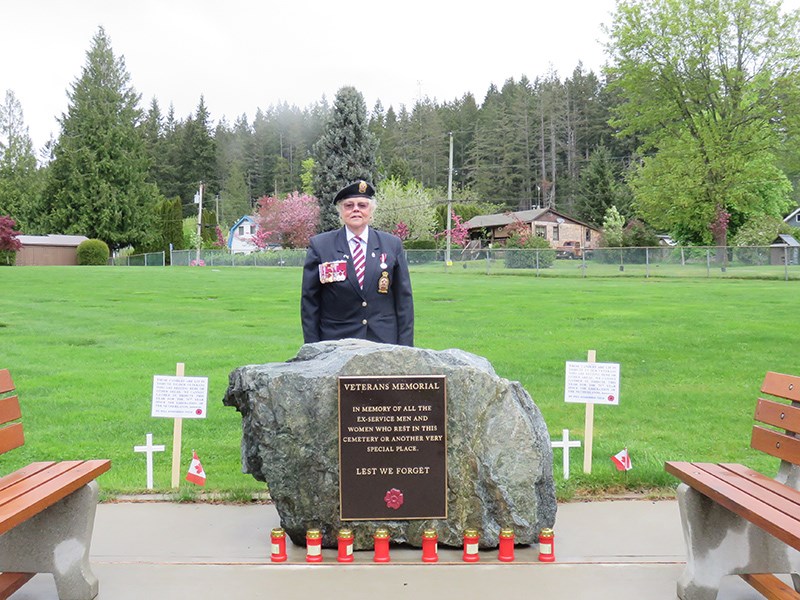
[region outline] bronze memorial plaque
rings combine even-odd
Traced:
[[[339,377],[339,399],[340,503],[342,520],[397,520],[447,517],[446,495],[447,491],[446,436],[446,376],[378,376],[374,377]]]

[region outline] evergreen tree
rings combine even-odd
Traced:
[[[426,99],[415,102],[411,115],[409,127],[407,131],[407,159],[414,179],[425,187],[432,188],[446,185],[447,178],[449,143],[448,135],[443,126],[441,115],[433,101]]]
[[[162,205],[162,216],[163,238],[164,250],[169,252],[170,243],[175,250],[183,249],[185,244],[182,227],[182,207],[180,197],[174,197],[173,199],[164,201]]]
[[[622,195],[619,191],[620,186],[616,170],[609,151],[605,146],[600,146],[591,154],[588,164],[580,173],[579,191],[575,214],[576,217],[595,225],[601,224],[609,208],[614,205],[625,214],[627,213],[626,207],[620,202]]]
[[[211,120],[202,95],[196,111],[182,126],[179,138],[179,146],[180,150],[178,171],[180,188],[180,195],[183,201],[184,213],[188,217],[193,211],[192,199],[200,183],[205,183],[205,194],[211,199],[219,190],[219,185],[216,179],[217,167],[215,144],[211,132]]]
[[[160,192],[165,196],[172,198],[181,196],[183,187],[179,178],[181,150],[180,143],[181,125],[176,118],[174,106],[170,104],[162,129],[162,136],[157,145],[155,154],[160,157],[161,164],[151,166],[151,178],[156,181]]]
[[[349,182],[362,178],[376,183],[377,167],[376,157],[377,149],[377,141],[368,128],[366,105],[362,95],[353,87],[343,87],[338,92],[328,121],[322,136],[313,147],[317,167],[315,184],[316,196],[320,202],[320,224],[323,231],[337,228],[339,224],[338,216],[331,202],[336,192]]]
[[[0,105],[0,215],[12,216],[18,227],[27,233],[43,232],[39,226],[39,218],[41,207],[41,173],[37,168],[37,163],[28,129],[24,122],[22,107],[12,91],[7,90],[4,104]]]
[[[220,220],[227,225],[231,225],[243,216],[253,214],[253,209],[249,192],[245,179],[245,175],[240,162],[234,162],[231,166],[220,194],[221,203],[221,207],[220,211],[225,218]]]
[[[68,112],[61,119],[61,135],[54,149],[54,159],[49,169],[45,198],[47,220],[52,232],[83,235],[103,240],[112,249],[147,241],[158,196],[157,189],[148,179],[149,163],[143,138],[136,127],[142,113],[137,107],[139,97],[131,86],[123,58],[116,58],[104,30],[100,28],[93,39],[82,74],[72,87]]]
[[[468,175],[467,162],[467,151],[472,144],[475,136],[475,125],[479,110],[473,94],[466,94],[462,98],[451,103],[446,103],[441,107],[442,119],[445,127],[453,136],[453,165],[454,171],[452,175],[454,194],[466,188]],[[448,148],[448,162],[449,160],[449,146]]]

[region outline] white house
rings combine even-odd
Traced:
[[[231,227],[228,237],[228,246],[232,254],[238,253],[249,254],[259,250],[253,241],[259,226],[253,216],[243,216]]]

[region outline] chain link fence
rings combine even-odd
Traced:
[[[488,274],[511,273],[539,276],[578,277],[646,277],[731,278],[800,279],[800,248],[781,246],[762,247],[698,247],[694,246],[605,248],[584,251],[579,255],[566,256],[553,249],[516,249],[512,248],[451,250],[451,264],[446,264],[444,250],[407,250],[409,264],[422,268],[443,268],[447,270],[479,270]]]
[[[451,248],[449,265],[445,260],[446,253],[444,249],[406,250],[406,256],[412,271],[480,272],[489,275],[501,273],[542,277],[644,277],[727,278],[800,279],[800,248],[774,245],[762,247],[699,247],[693,246],[606,248],[590,250],[567,257],[553,249],[475,248],[464,250]],[[173,266],[199,266],[302,267],[306,253],[305,249],[279,249],[247,254],[233,254],[226,250],[179,250],[171,252],[169,264]],[[117,266],[165,266],[165,252],[159,252],[115,258],[110,262]]]
[[[306,255],[306,249],[283,249],[269,250],[247,254],[241,253],[231,253],[226,250],[198,250],[173,250],[170,255],[170,265],[175,266],[249,266],[263,267],[265,266],[292,267],[302,266]]]
[[[116,266],[165,266],[165,251],[158,252],[114,257],[109,259],[109,264]]]

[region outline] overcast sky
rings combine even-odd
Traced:
[[[490,84],[502,85],[505,80],[527,75],[531,80],[554,69],[563,80],[580,62],[598,74],[604,60],[602,23],[609,24],[616,0],[558,0],[551,2],[504,0],[476,3],[446,0],[407,0],[393,3],[361,0],[224,0],[4,0],[2,8],[4,30],[0,36],[0,94],[11,89],[20,102],[34,145],[38,148],[60,131],[56,120],[68,107],[67,91],[81,73],[92,38],[100,26],[104,27],[116,56],[124,56],[133,87],[141,94],[143,109],[156,97],[164,114],[172,103],[177,119],[187,118],[196,108],[202,94],[214,123],[224,117],[230,122],[245,113],[251,123],[256,111],[284,101],[303,108],[326,97],[331,102],[340,87],[351,84],[363,93],[369,110],[379,98],[385,107],[412,106],[417,99],[427,97],[444,103],[472,92],[480,104]]]

